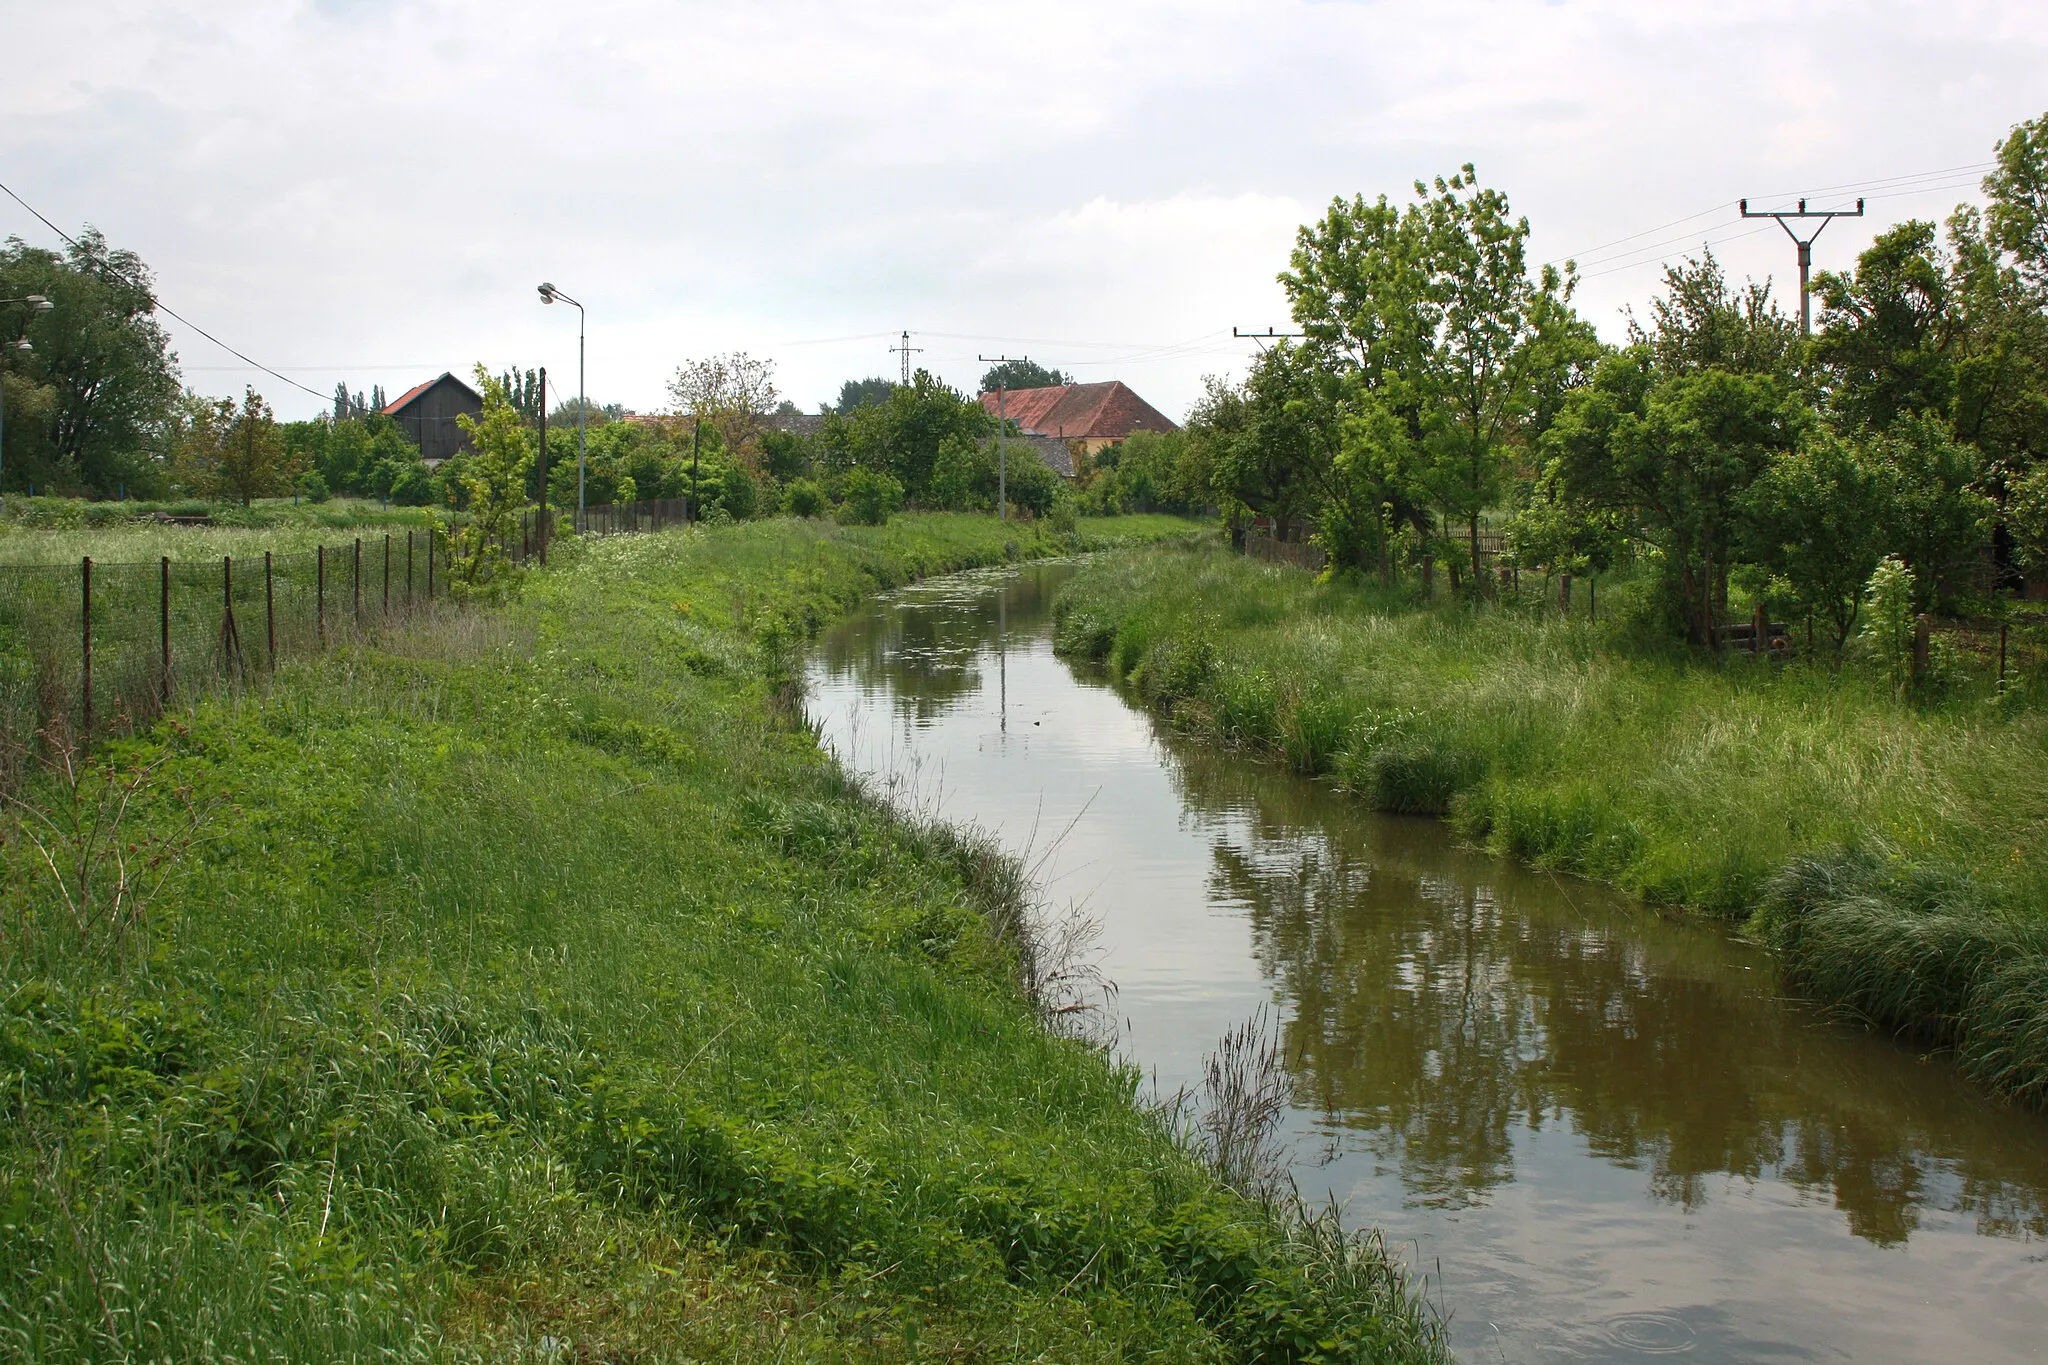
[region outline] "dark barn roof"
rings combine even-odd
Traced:
[[[385,406],[382,413],[396,420],[409,439],[419,446],[423,459],[436,463],[470,447],[469,436],[455,419],[463,413],[476,418],[483,410],[482,396],[449,371],[438,377],[415,386]]]

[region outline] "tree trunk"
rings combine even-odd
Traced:
[[[1479,514],[1475,512],[1468,518],[1468,529],[1475,594],[1481,596],[1491,596],[1488,592],[1479,541]]]

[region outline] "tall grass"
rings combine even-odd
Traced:
[[[1138,1080],[1092,1049],[1044,1030],[1025,994],[1018,877],[970,839],[905,823],[851,787],[776,705],[804,634],[861,593],[920,574],[1045,551],[1061,543],[983,519],[931,517],[860,530],[787,523],[621,538],[571,550],[516,603],[286,666],[266,697],[213,698],[114,753],[163,761],[125,816],[127,835],[163,831],[196,806],[207,818],[120,957],[64,933],[63,901],[10,844],[0,894],[0,1352],[32,1359],[1060,1359],[1432,1359],[1439,1349],[1399,1274],[1378,1250],[1275,1215],[1226,1188],[1134,1098]]]
[[[1058,643],[1070,655],[1093,658],[1191,731],[1275,755],[1303,773],[1330,778],[1380,809],[1448,815],[1469,836],[1504,854],[1610,881],[1653,900],[1747,920],[1769,899],[1778,908],[1758,921],[1809,988],[1881,1025],[1956,1044],[1969,1068],[2005,1090],[2040,1102],[2048,1069],[2048,993],[2003,925],[2048,923],[2048,720],[2040,711],[1966,698],[1918,707],[1901,703],[1884,680],[1810,663],[1784,667],[1740,657],[1720,662],[1641,641],[1625,625],[1505,608],[1419,607],[1371,587],[1330,583],[1211,550],[1145,550],[1084,567],[1056,604]],[[1977,888],[1948,920],[1972,947],[1921,952],[1886,947],[1885,936],[1915,921],[1908,887],[1933,878]],[[1862,867],[1855,849],[1882,849],[1883,876],[1836,892],[1792,872],[1817,858]],[[1853,986],[1831,971],[1838,962],[1886,984]],[[1817,916],[1810,936],[1786,927]]]

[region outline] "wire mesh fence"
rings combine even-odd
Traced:
[[[14,789],[40,744],[83,744],[148,723],[176,704],[208,689],[253,685],[288,657],[312,653],[446,606],[459,567],[448,533],[436,529],[373,534],[290,554],[266,552],[204,560],[97,561],[89,557],[62,565],[0,565],[0,791]],[[584,534],[600,536],[651,532],[690,521],[686,499],[587,507],[580,515]],[[546,563],[548,545],[571,515],[527,512],[497,545],[513,564]]]

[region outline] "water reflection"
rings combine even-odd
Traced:
[[[1647,1193],[1687,1211],[1699,1208],[1724,1176],[1777,1179],[1833,1203],[1855,1235],[1884,1246],[1906,1241],[1925,1206],[1971,1216],[1982,1234],[2048,1236],[2048,1174],[2036,1121],[1993,1109],[1955,1084],[1941,1065],[1916,1065],[1889,1044],[1828,1027],[1810,1010],[1776,998],[1768,960],[1707,931],[1656,921],[1597,888],[1471,856],[1436,822],[1356,818],[1315,787],[1168,740],[1177,787],[1191,807],[1212,816],[1211,896],[1247,914],[1258,960],[1288,1006],[1286,1044],[1297,1100],[1395,1165],[1414,1200],[1447,1208],[1477,1204],[1515,1176],[1513,1131],[1562,1124],[1597,1158],[1644,1173]]]
[[[944,814],[983,823],[1020,848],[1079,814],[1071,837],[1042,870],[1091,898],[1104,922],[1135,1056],[1167,1089],[1196,1077],[1204,1050],[1264,1001],[1278,1003],[1293,1088],[1298,1181],[1312,1199],[1328,1190],[1445,1274],[1459,1352],[1476,1359],[1628,1359],[1680,1348],[1699,1358],[1932,1359],[1967,1341],[1976,1359],[2041,1359],[2048,1333],[2041,1241],[2048,1240],[2048,1122],[1995,1105],[1957,1080],[1952,1070],[1782,999],[1768,958],[1712,929],[1663,919],[1599,888],[1461,850],[1442,823],[1374,816],[1317,784],[1182,740],[1050,656],[1046,610],[1065,570],[1033,567],[1019,574],[929,583],[847,623],[822,642],[810,674],[819,721],[854,766],[880,773],[927,762],[944,769]],[[886,737],[861,737],[860,715],[884,713]]]

